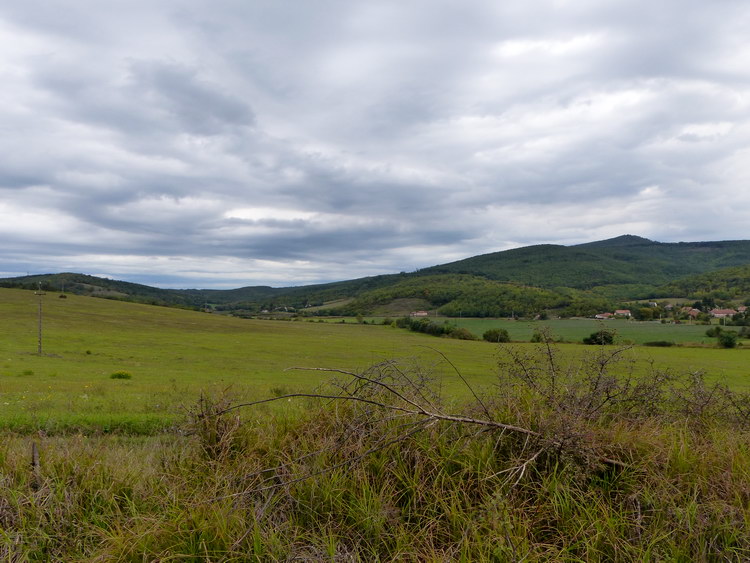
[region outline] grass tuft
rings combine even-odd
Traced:
[[[110,379],[132,379],[132,374],[127,371],[122,370],[114,372],[109,375]]]

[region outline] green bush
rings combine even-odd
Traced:
[[[720,336],[723,331],[723,330],[721,326],[716,326],[706,330],[706,336],[711,337],[716,337]]]
[[[644,342],[643,346],[662,347],[668,347],[675,346],[675,342],[662,340],[660,341],[656,341]]]
[[[484,332],[482,337],[485,341],[497,343],[505,343],[510,342],[510,337],[508,332],[506,329],[498,328],[492,328]]]
[[[130,379],[132,378],[132,374],[126,371],[122,370],[112,373],[110,376],[111,379]]]
[[[396,320],[396,326],[400,328],[407,328],[412,331],[438,336],[449,335],[458,328],[452,323],[445,323],[439,324],[427,318],[416,318],[404,317]]]
[[[607,329],[603,329],[598,331],[591,334],[590,336],[583,339],[583,343],[589,345],[610,345],[614,343],[615,332]]]
[[[718,341],[719,345],[723,348],[735,348],[738,343],[738,334],[733,331],[722,331],[718,336]]]
[[[476,340],[475,335],[465,328],[459,327],[460,328],[455,328],[448,333],[448,336],[451,338],[465,340]]]

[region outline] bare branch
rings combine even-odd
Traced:
[[[475,392],[473,388],[468,382],[458,368],[446,357],[444,353],[432,347],[423,345],[422,347],[429,349],[437,353],[451,366],[467,388],[468,388],[474,397],[477,402],[479,403],[488,419],[492,420],[492,418],[486,406],[478,396]]]
[[[291,367],[284,370],[321,371],[344,374],[360,380],[380,386],[412,406],[419,411],[423,411],[421,406],[407,398],[402,394],[390,386],[381,381],[370,378],[358,373],[334,368],[318,368],[296,367]]]

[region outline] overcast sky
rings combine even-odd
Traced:
[[[728,0],[527,0],[520,2],[413,0],[66,0],[6,0],[0,10],[0,277],[69,270],[168,287],[288,286],[404,271],[489,252],[540,243],[577,244],[630,233],[665,242],[750,238],[750,2]]]

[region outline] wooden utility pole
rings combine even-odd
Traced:
[[[38,309],[38,355],[42,356],[42,317],[42,296],[46,294],[41,290],[41,282],[39,282],[38,291],[34,293],[39,296]]]

